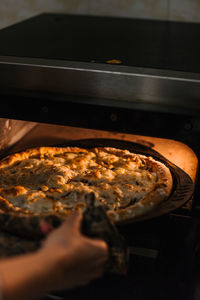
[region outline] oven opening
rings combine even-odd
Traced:
[[[22,151],[28,148],[40,146],[53,146],[64,145],[70,142],[76,142],[76,140],[91,139],[101,139],[116,140],[122,142],[131,142],[148,148],[156,151],[173,164],[185,172],[192,180],[195,184],[197,175],[198,165],[198,158],[192,149],[187,145],[178,141],[170,139],[146,136],[99,130],[90,129],[75,127],[41,123],[36,123],[25,121],[6,119],[0,119],[0,132],[1,140],[0,149],[2,156],[14,152]],[[187,204],[188,209],[192,207],[192,199]]]

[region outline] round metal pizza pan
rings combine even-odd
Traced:
[[[162,216],[171,212],[179,208],[189,201],[192,197],[194,192],[194,184],[190,176],[181,169],[174,164],[169,161],[159,153],[155,150],[141,144],[135,143],[133,142],[114,139],[83,139],[71,141],[59,146],[75,146],[84,148],[103,147],[112,147],[122,149],[126,149],[130,151],[135,153],[153,157],[155,159],[165,164],[169,168],[172,175],[173,181],[173,187],[170,195],[167,200],[161,203],[150,212],[143,216],[135,218],[131,218],[118,224],[126,224],[134,222],[143,221]]]
[[[194,189],[194,185],[192,180],[188,174],[187,174],[181,169],[169,161],[156,151],[143,145],[132,142],[112,139],[84,139],[80,140],[68,141],[66,143],[55,146],[63,147],[70,146],[86,148],[101,147],[111,147],[128,150],[135,153],[150,156],[163,163],[170,169],[173,179],[173,186],[171,194],[168,199],[160,204],[147,214],[137,218],[133,217],[117,224],[121,225],[136,222],[148,220],[165,215],[179,208],[192,198]],[[0,229],[28,239],[39,239],[43,236],[40,227],[40,223],[42,219],[50,223],[53,227],[57,227],[61,222],[61,217],[56,215],[40,216],[31,216],[20,213],[13,213],[0,208]]]

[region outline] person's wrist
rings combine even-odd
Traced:
[[[38,259],[41,260],[44,266],[45,275],[46,281],[46,288],[47,292],[51,290],[56,290],[59,286],[60,288],[60,283],[65,275],[64,273],[66,273],[67,263],[66,259],[67,255],[67,251],[64,249],[60,247],[56,246],[48,246],[48,247],[40,249],[37,254],[40,258]]]

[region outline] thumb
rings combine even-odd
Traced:
[[[76,231],[80,231],[82,218],[82,214],[81,214],[78,212],[72,212],[67,218],[65,222],[63,223],[61,227],[70,227],[70,228],[75,230]]]

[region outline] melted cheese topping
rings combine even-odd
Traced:
[[[9,163],[0,164],[0,195],[5,198],[15,206],[34,214],[55,213],[67,213],[73,209],[84,209],[86,204],[86,195],[93,191],[95,195],[96,203],[104,206],[109,210],[115,210],[129,206],[139,201],[152,191],[153,191],[158,180],[158,175],[149,168],[144,156],[131,153],[126,150],[122,150],[111,148],[95,148],[90,150],[74,148],[59,148],[63,151],[48,151],[55,148],[41,148],[40,154],[36,155],[21,155],[19,159],[10,159]]]

